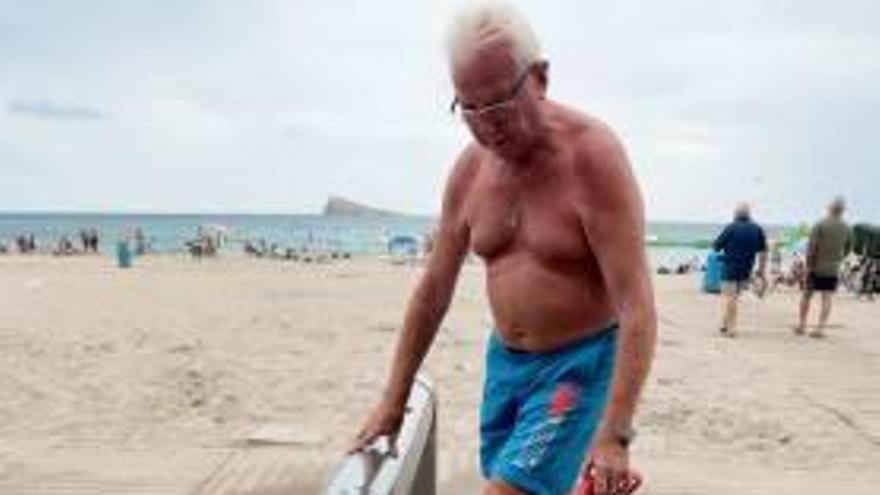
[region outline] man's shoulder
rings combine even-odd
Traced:
[[[721,241],[729,237],[732,228],[732,224],[727,224],[723,226],[723,227],[716,238],[716,243]]]
[[[552,113],[555,128],[560,137],[570,145],[575,147],[582,156],[592,156],[606,152],[610,149],[619,148],[620,143],[616,135],[610,126],[600,118],[561,104],[554,104]]]
[[[751,231],[749,225],[744,222],[738,221],[734,221],[729,224],[725,227],[725,231],[730,235],[734,237],[740,237]]]
[[[451,173],[453,177],[465,175],[465,176],[474,174],[479,170],[481,163],[487,159],[489,152],[476,143],[472,141],[463,148],[457,157]]]
[[[833,225],[835,229],[844,230],[849,229],[849,225],[841,218],[830,217],[827,219],[829,225]]]
[[[735,221],[727,225],[727,229],[733,233],[739,235],[739,234],[746,235],[754,235],[763,234],[763,230],[761,226],[752,220],[746,220],[742,221]]]
[[[602,179],[611,180],[628,175],[628,164],[622,144],[610,126],[601,120],[585,113],[566,107],[559,106],[559,117],[554,123],[558,138],[571,153],[572,159],[570,163],[574,176],[586,179],[585,183],[599,186],[603,184]]]
[[[829,217],[825,225],[824,229],[828,231],[830,235],[837,237],[844,237],[850,233],[850,228],[848,224],[842,219],[838,218]]]
[[[831,232],[834,232],[838,228],[833,218],[829,217],[823,217],[820,221],[816,222],[811,231],[811,235],[822,236],[826,235]]]
[[[471,142],[460,152],[448,177],[446,185],[446,196],[453,198],[456,202],[463,200],[475,179],[480,169],[481,165],[486,159],[487,152],[481,147],[477,143]]]

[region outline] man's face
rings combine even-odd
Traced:
[[[457,97],[457,104],[464,120],[478,143],[503,157],[514,158],[522,154],[533,141],[538,109],[537,100],[539,96],[533,84],[534,67],[519,68],[508,41],[498,37],[484,39],[476,49],[453,68],[453,76]]]

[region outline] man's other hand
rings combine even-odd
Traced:
[[[348,452],[350,454],[364,450],[378,438],[382,436],[388,436],[390,452],[395,455],[395,446],[396,436],[403,422],[406,408],[405,405],[396,405],[383,402],[372,411],[366,422],[351,443]]]
[[[594,485],[594,494],[599,495],[625,495],[632,492],[638,485],[634,480],[629,470],[629,456],[628,449],[615,440],[599,440],[592,450],[591,475]]]

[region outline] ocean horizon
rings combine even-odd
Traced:
[[[222,230],[227,240],[226,251],[241,252],[246,241],[257,242],[263,241],[270,246],[274,244],[280,248],[346,252],[354,254],[372,254],[386,252],[389,238],[396,236],[410,236],[420,241],[432,230],[437,218],[427,215],[394,214],[378,215],[329,215],[318,213],[97,213],[72,212],[0,212],[0,243],[12,247],[17,236],[33,234],[39,251],[51,251],[63,236],[69,237],[75,246],[79,245],[80,229],[96,229],[101,239],[100,250],[108,253],[117,241],[131,237],[135,229],[142,229],[152,251],[162,253],[179,252],[185,250],[185,243],[196,238],[200,229]],[[705,255],[711,243],[723,227],[723,223],[700,222],[648,221],[646,234],[652,261],[667,264]],[[775,238],[790,230],[791,226],[765,225],[769,238]]]

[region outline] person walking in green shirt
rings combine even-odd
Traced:
[[[821,292],[821,308],[818,326],[809,336],[818,338],[825,337],[825,330],[832,306],[832,298],[838,284],[839,269],[842,261],[851,248],[852,240],[850,228],[843,219],[845,204],[844,198],[837,198],[829,205],[828,216],[812,227],[810,234],[806,258],[807,278],[800,305],[799,323],[794,332],[799,335],[804,335],[812,296],[815,291]]]

